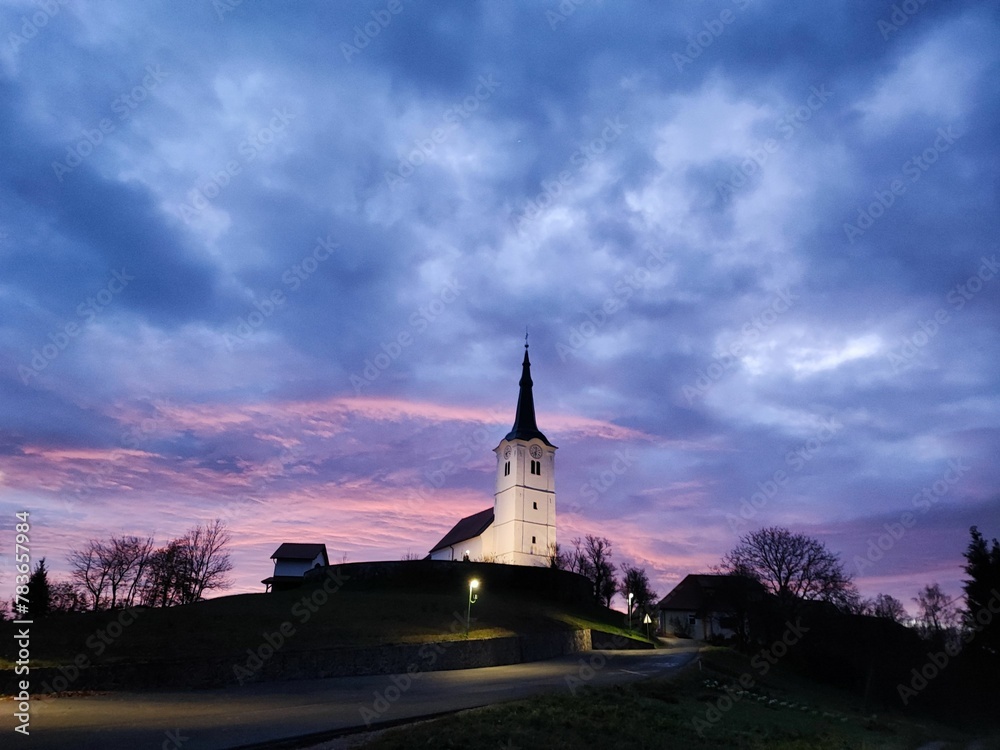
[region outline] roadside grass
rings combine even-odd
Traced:
[[[287,622],[295,631],[287,641],[290,652],[391,643],[408,643],[464,639],[467,602],[464,593],[406,589],[344,590],[333,593],[323,605],[305,604],[313,589],[303,588],[284,592],[233,595],[179,607],[133,609],[134,621],[122,627],[121,611],[63,614],[36,620],[32,627],[32,666],[52,666],[71,663],[78,654],[86,654],[92,663],[140,662],[241,654],[249,647],[257,647],[265,633],[275,633]],[[525,633],[584,628],[594,628],[621,635],[629,635],[620,627],[621,613],[597,607],[574,606],[525,595],[484,593],[473,607],[469,638],[477,639],[510,636]],[[0,668],[12,669],[15,653],[12,622],[0,623]]]
[[[847,748],[894,750],[918,748],[931,742],[941,742],[934,750],[964,749],[972,738],[966,732],[937,723],[898,714],[865,714],[858,700],[850,694],[811,682],[779,668],[760,678],[745,656],[726,649],[703,650],[700,667],[691,665],[670,680],[656,679],[616,686],[580,689],[464,712],[437,720],[380,732],[362,747],[374,750],[399,750],[425,746],[442,749],[475,747],[568,750],[581,747],[636,748],[682,747],[688,750],[731,748],[793,750],[843,750]],[[752,692],[735,701],[723,686],[734,686],[745,672],[755,676]],[[976,746],[978,750],[1000,749],[1000,737],[995,736]]]

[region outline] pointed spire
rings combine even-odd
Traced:
[[[552,445],[538,428],[536,422],[532,389],[533,383],[530,373],[530,364],[526,332],[524,358],[522,364],[522,374],[519,383],[519,393],[514,424],[511,431],[505,436],[506,440],[520,439],[527,440],[538,438],[547,445]]]

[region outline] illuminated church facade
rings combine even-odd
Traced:
[[[497,459],[493,506],[459,520],[451,530],[430,550],[429,558],[439,560],[479,560],[527,566],[549,565],[556,543],[555,455],[557,449],[536,426],[528,347],[526,343],[518,398],[513,427],[494,450]]]

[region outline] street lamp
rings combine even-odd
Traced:
[[[628,626],[631,631],[631,620],[632,604],[634,596],[633,592],[628,592]]]
[[[469,582],[469,592],[466,627],[466,636],[468,637],[470,628],[471,608],[472,604],[476,602],[479,596],[475,592],[479,585],[479,581],[476,579],[471,579]]]

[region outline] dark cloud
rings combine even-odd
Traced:
[[[89,475],[107,482],[71,510],[82,531],[101,527],[126,486],[159,510],[166,528],[248,491],[297,509],[282,526],[299,535],[320,507],[332,542],[361,560],[432,544],[453,518],[490,503],[493,447],[512,417],[524,327],[529,326],[540,420],[559,436],[559,488],[567,539],[588,531],[614,533],[622,558],[650,564],[664,592],[680,574],[712,565],[739,535],[727,518],[783,471],[785,477],[745,526],[779,523],[815,533],[849,557],[959,459],[971,468],[865,581],[905,600],[934,573],[954,596],[967,525],[996,523],[1000,274],[997,270],[1000,23],[995,8],[976,2],[928,3],[900,20],[891,4],[785,5],[716,0],[661,8],[648,3],[471,3],[292,5],[65,7],[34,35],[0,49],[0,298],[3,504],[47,501]],[[238,512],[233,524],[254,549],[275,542],[257,512]],[[594,496],[619,449],[637,458]],[[142,528],[138,497],[113,522]],[[245,558],[246,587],[263,577],[267,561]],[[364,531],[365,497],[387,528]],[[413,522],[411,494],[434,528]],[[474,432],[478,418],[497,434],[486,441]],[[166,487],[184,498],[181,509],[164,502]],[[23,10],[4,11],[18,30]],[[87,461],[117,462],[116,474]]]

